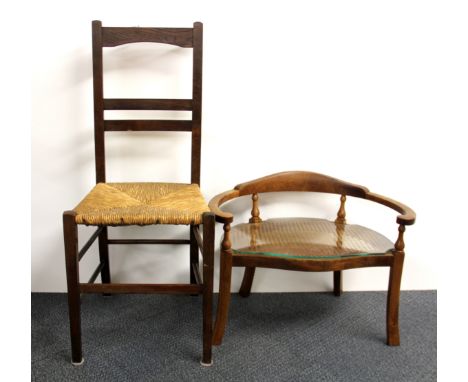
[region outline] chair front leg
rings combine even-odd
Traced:
[[[391,346],[396,346],[400,345],[399,324],[399,311],[400,289],[405,253],[404,252],[404,247],[403,234],[405,230],[404,225],[400,225],[398,239],[395,245],[394,256],[393,263],[390,268],[388,293],[387,298],[387,344]]]
[[[213,213],[205,213],[203,216],[203,355],[201,363],[204,366],[212,366],[212,335],[213,331],[212,318],[213,283],[214,261],[215,218]],[[198,247],[197,249],[197,263],[198,261]]]
[[[217,312],[213,338],[213,345],[221,345],[224,334],[227,321],[230,299],[232,264],[232,258],[230,236],[230,224],[224,224],[224,237],[220,254],[220,276]]]
[[[63,215],[64,242],[65,248],[66,271],[67,279],[68,301],[70,328],[72,351],[72,364],[80,366],[83,362],[81,336],[81,316],[80,307],[81,303],[80,298],[79,273],[78,242],[78,234],[77,225],[75,221],[75,211],[66,211]]]

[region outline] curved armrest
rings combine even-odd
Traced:
[[[299,191],[319,192],[339,194],[352,196],[368,200],[381,204],[393,209],[401,214],[397,216],[396,223],[403,225],[410,225],[414,224],[416,217],[415,212],[407,206],[399,202],[381,195],[370,192],[367,188],[359,185],[346,182],[341,180],[317,173],[300,171],[292,171],[274,174],[248,182],[237,185],[234,189],[215,196],[209,203],[210,210],[215,213],[217,222],[230,223],[234,220],[231,213],[222,211],[219,207],[227,201],[237,197],[251,194],[268,192]]]
[[[233,217],[232,213],[223,211],[219,208],[222,204],[226,202],[239,196],[239,190],[231,190],[226,192],[219,194],[213,198],[209,202],[209,207],[211,211],[215,214],[216,221],[223,223],[230,223],[233,221]]]
[[[397,223],[404,225],[410,225],[414,224],[416,217],[415,212],[409,207],[401,203],[394,200],[381,195],[370,192],[367,192],[365,199],[370,200],[386,206],[395,210],[401,214],[397,216]]]

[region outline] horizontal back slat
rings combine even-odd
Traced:
[[[144,42],[164,43],[184,47],[193,47],[193,28],[151,28],[129,27],[102,27],[102,47],[114,47],[120,45],[129,43]]]
[[[184,111],[188,111],[192,110],[192,99],[104,99],[104,109],[107,110],[165,110]]]
[[[104,130],[107,131],[183,131],[192,132],[192,120],[104,120]]]

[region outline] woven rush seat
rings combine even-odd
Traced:
[[[393,248],[394,244],[384,236],[363,226],[337,223],[323,219],[309,218],[276,218],[257,223],[250,223],[240,224],[232,227],[231,232],[232,251],[236,254],[273,256],[294,259],[315,260],[329,260],[341,258],[360,256],[383,255]]]
[[[203,197],[197,184],[165,183],[98,183],[89,193],[74,209],[77,214],[75,218],[77,224],[94,225],[109,225],[113,226],[124,225],[141,225],[164,224],[197,225],[202,223],[202,214],[209,211],[208,205]]]

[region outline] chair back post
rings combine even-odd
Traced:
[[[105,182],[106,180],[105,167],[105,151],[104,128],[103,76],[103,54],[102,31],[102,22],[96,20],[92,22],[92,50],[93,72],[93,84],[94,106],[94,129],[95,151],[96,183]]]
[[[201,148],[201,129],[202,107],[202,70],[203,48],[203,24],[200,22],[195,22],[193,26],[193,72],[192,95],[193,102],[192,119],[192,142],[191,165],[191,182],[200,185]]]

